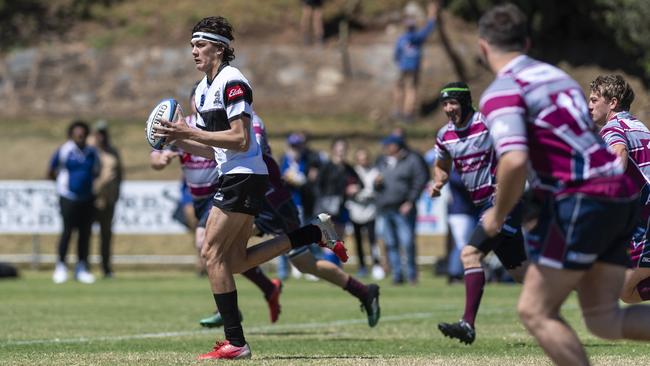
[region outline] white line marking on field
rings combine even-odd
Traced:
[[[148,333],[117,336],[86,337],[25,340],[21,340],[4,342],[0,342],[0,347],[7,346],[33,345],[42,344],[57,344],[86,343],[102,341],[117,341],[160,338],[191,336],[199,334],[213,334],[215,330],[201,329],[196,330],[172,332]],[[367,319],[352,319],[340,320],[329,322],[322,322],[287,324],[270,325],[245,328],[246,333],[254,333],[269,332],[300,329],[315,329],[366,323]],[[410,313],[398,315],[381,317],[380,323],[386,322],[415,319],[420,319],[432,317],[434,313],[427,312],[425,313]]]
[[[0,342],[0,347],[27,345],[48,344],[61,344],[88,343],[102,341],[117,341],[177,337],[192,336],[202,334],[214,334],[214,329],[196,329],[196,330],[172,332],[148,333],[117,336],[89,337],[22,340]],[[260,326],[245,328],[245,333],[262,333],[267,332],[271,334],[280,331],[300,329],[314,329],[367,323],[367,318],[348,319],[329,322],[317,322],[305,323],[283,324]],[[390,322],[404,320],[421,319],[434,317],[435,313],[431,312],[419,312],[417,313],[410,313],[388,316],[382,316],[380,322]],[[480,314],[499,314],[509,312],[515,313],[515,309],[507,307],[501,308],[483,309]],[[576,304],[568,304],[563,306],[563,309],[577,309]],[[458,306],[450,306],[437,310],[445,310],[458,309]]]

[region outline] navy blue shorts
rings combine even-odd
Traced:
[[[559,269],[587,270],[597,261],[628,267],[630,262],[628,248],[634,229],[638,222],[639,206],[637,200],[614,200],[575,194],[558,198],[547,193],[537,223],[528,235],[526,246],[530,260],[541,265]]]
[[[275,206],[265,199],[262,205],[262,209],[255,219],[255,225],[261,233],[272,235],[280,235],[288,233],[297,229],[300,227],[300,219],[297,207],[296,206],[291,199]]]
[[[205,228],[210,211],[213,205],[212,201],[212,197],[208,197],[201,199],[197,199],[193,201],[194,212],[197,220],[197,227]]]
[[[267,200],[263,204],[261,212],[255,217],[255,225],[260,232],[264,234],[275,235],[280,235],[285,234],[300,228],[301,224],[299,211],[292,199],[275,205]],[[310,245],[292,249],[287,253],[291,259],[298,256],[308,251],[312,250]]]
[[[643,189],[641,190],[639,198],[640,214],[638,218],[637,224],[634,229],[632,239],[630,243],[630,253],[631,259],[630,268],[650,268],[650,193],[650,186],[645,185]]]

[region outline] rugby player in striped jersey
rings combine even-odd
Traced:
[[[482,224],[488,235],[496,235],[508,214],[521,197],[529,168],[535,174],[534,191],[543,204],[536,225],[526,236],[529,263],[518,305],[518,313],[524,325],[556,365],[589,365],[587,355],[576,334],[560,314],[561,307],[572,292],[576,291],[586,326],[596,336],[607,339],[650,340],[650,307],[636,304],[622,309],[618,301],[629,259],[627,249],[638,214],[638,188],[631,177],[625,175],[621,159],[609,152],[604,142],[598,135],[581,88],[570,76],[558,68],[526,56],[529,45],[527,18],[516,5],[508,4],[494,7],[484,14],[479,21],[479,46],[484,59],[497,77],[481,97],[480,110],[485,115],[498,158],[496,178],[499,183],[494,206],[484,214]]]
[[[483,115],[472,107],[471,91],[464,82],[452,82],[443,87],[439,98],[449,122],[439,130],[436,141],[437,158],[434,167],[434,182],[431,193],[433,197],[439,196],[442,188],[447,182],[452,168],[458,173],[474,204],[482,213],[492,206],[496,183],[494,177],[496,158],[493,145]],[[496,237],[487,237],[480,223],[461,251],[461,259],[464,269],[464,281],[466,295],[464,315],[460,321],[453,323],[439,323],[438,328],[445,336],[459,339],[462,343],[471,344],[475,338],[474,322],[478,311],[486,280],[481,260],[493,250],[509,274],[517,281],[521,283],[527,264],[521,229],[522,207],[517,207],[512,212]]]
[[[650,130],[639,120],[629,112],[630,108],[635,96],[632,87],[619,75],[600,75],[590,85],[589,110],[594,121],[607,145],[621,160],[626,169],[626,174],[632,177],[639,187],[640,215],[630,245],[631,261],[620,297],[625,303],[635,303],[650,300],[650,244],[648,240],[648,227],[650,216],[650,152]]]

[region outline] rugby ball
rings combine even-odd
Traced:
[[[160,126],[160,120],[165,119],[172,122],[176,121],[181,110],[180,106],[176,100],[171,98],[162,100],[159,104],[154,107],[149,116],[146,122],[145,135],[147,142],[155,149],[159,150],[165,145],[165,137],[154,137],[154,127]]]

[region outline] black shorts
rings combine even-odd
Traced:
[[[219,208],[224,211],[233,212],[238,212],[255,216],[261,211],[263,203],[265,200],[265,194],[268,188],[268,176],[255,174],[227,174],[220,177],[217,183],[217,189],[212,201],[214,206]]]
[[[504,267],[509,270],[519,267],[527,258],[522,231],[518,230],[514,235],[502,232],[491,238],[487,237],[481,224],[479,224],[474,231],[470,239],[468,244],[476,248],[486,255],[493,250]]]
[[[300,220],[298,210],[292,200],[285,201],[275,207],[265,198],[261,212],[255,217],[255,225],[262,234],[276,235],[280,235],[288,233],[297,229],[300,227]]]

